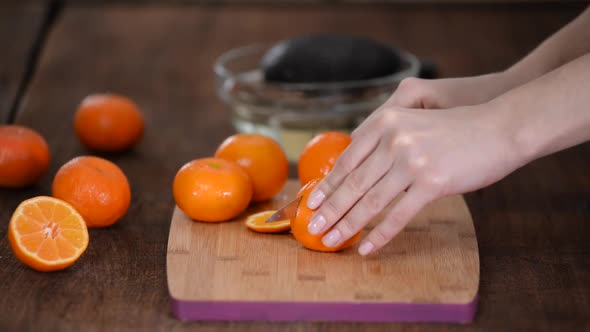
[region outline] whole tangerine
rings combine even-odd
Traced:
[[[143,134],[144,128],[144,121],[138,107],[133,101],[126,97],[113,94],[92,94],[83,99],[75,114],[74,121],[74,126],[76,134],[82,144],[91,150],[105,152],[117,152],[127,150],[139,142]]]
[[[251,182],[247,174],[239,165],[221,158],[204,158],[191,161],[182,166],[176,175],[173,184],[173,195],[176,203],[181,210],[194,220],[209,222],[218,222],[230,220],[245,211],[251,200],[253,191]]]
[[[252,181],[253,189],[253,194],[252,201],[257,202],[268,200],[275,196],[283,187],[287,180],[288,176],[288,161],[282,148],[276,141],[269,137],[258,134],[237,134],[226,138],[218,148],[215,154],[216,157],[232,161],[240,165],[246,172]]]
[[[301,184],[303,185],[314,179],[327,175],[332,169],[338,158],[351,142],[351,137],[347,134],[340,132],[325,132],[316,136],[306,144],[298,162],[298,174]]]
[[[122,170],[115,164],[105,159],[91,156],[81,156],[73,159],[64,164],[55,175],[52,188],[53,196],[69,203],[81,214],[89,228],[98,228],[112,225],[125,215],[129,207],[131,198],[131,192],[128,180]]]
[[[44,138],[38,133],[32,129],[26,127],[15,125],[2,125],[0,128],[0,187],[16,188],[20,188],[32,185],[38,182],[46,172],[48,168],[50,160],[50,155],[48,145]]]
[[[305,203],[313,189],[319,183],[320,179],[318,178],[312,180],[302,187],[296,196],[301,198],[301,202],[297,210],[295,218],[291,220],[291,230],[296,240],[302,244],[305,247],[311,250],[325,252],[335,252],[343,250],[350,247],[356,243],[361,236],[361,232],[359,232],[349,239],[336,247],[326,247],[321,240],[324,235],[332,229],[326,230],[323,234],[313,235],[308,232],[308,225],[314,212],[313,210],[309,209]]]

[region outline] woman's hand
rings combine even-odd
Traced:
[[[442,196],[475,190],[497,181],[524,163],[515,146],[508,115],[504,112],[486,110],[487,104],[444,110],[426,110],[399,108],[391,100],[372,115],[352,133],[352,143],[341,155],[333,169],[318,185],[306,203],[312,209],[317,209],[309,225],[309,233],[318,234],[335,227],[322,238],[326,246],[335,247],[359,231],[374,217],[379,214],[398,196],[403,197],[387,212],[383,221],[372,230],[359,246],[359,253],[365,255],[379,249],[389,241],[428,203]]]
[[[500,72],[486,75],[467,77],[427,80],[428,79],[408,78],[402,81],[387,103],[388,105],[409,108],[432,109],[445,109],[455,107],[481,104],[489,101],[503,93],[513,86],[511,76],[509,72]]]
[[[365,255],[379,249],[395,236],[427,203],[442,196],[472,191],[493,183],[529,161],[583,142],[590,139],[590,95],[586,93],[590,71],[590,56],[587,43],[579,42],[589,36],[590,13],[590,8],[521,61],[502,73],[466,78],[435,80],[408,79],[403,81],[390,99],[355,130],[351,145],[342,153],[334,168],[318,185],[306,203],[312,209],[317,209],[309,226],[310,233],[319,234],[333,227],[323,238],[324,245],[336,246],[360,230],[397,197],[402,196],[386,214],[382,222],[373,229],[359,246],[359,253]]]

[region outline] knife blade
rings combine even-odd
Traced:
[[[270,223],[288,219],[292,219],[295,218],[299,204],[302,198],[303,197],[297,197],[296,199],[287,204],[281,208],[265,221],[265,223]]]

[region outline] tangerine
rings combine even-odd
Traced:
[[[251,182],[246,172],[237,164],[221,158],[203,158],[191,161],[182,166],[176,175],[173,184],[173,196],[178,207],[192,219],[207,222],[218,222],[230,220],[245,211],[251,200],[253,191]]]
[[[306,144],[298,162],[298,174],[301,184],[304,185],[314,179],[327,175],[332,169],[338,158],[351,142],[351,137],[347,134],[339,132],[326,132],[316,136]]]
[[[296,197],[301,197],[301,202],[298,207],[296,217],[291,222],[291,230],[296,240],[302,244],[305,247],[312,250],[326,252],[334,252],[342,250],[352,246],[360,238],[361,232],[358,233],[343,243],[336,247],[326,247],[321,240],[324,235],[332,229],[326,230],[323,234],[313,235],[308,232],[308,225],[314,212],[313,210],[309,209],[305,203],[313,189],[319,183],[320,179],[318,178],[309,182],[301,188]]]
[[[44,138],[34,130],[26,127],[15,125],[2,125],[0,128],[0,187],[19,188],[29,186],[38,182],[46,172],[48,168],[50,160],[50,155],[48,146]]]
[[[237,134],[227,138],[218,148],[214,156],[220,158],[235,162],[243,168],[251,179],[253,187],[253,194],[252,201],[257,202],[268,200],[273,197],[282,189],[288,178],[288,161],[282,148],[276,141],[269,137],[258,134]]]
[[[64,201],[52,197],[40,196],[23,201],[16,209],[9,222],[8,237],[12,249],[18,260],[35,270],[44,272],[64,269],[74,263],[85,251],[89,242],[89,234],[83,218],[71,205]]]
[[[84,146],[91,150],[106,152],[117,152],[129,149],[141,139],[144,129],[144,121],[137,105],[127,97],[111,94],[92,94],[83,99],[75,114],[74,121],[74,127],[77,136]]]
[[[73,159],[63,165],[55,175],[52,188],[53,196],[69,203],[82,215],[88,227],[95,228],[110,226],[119,220],[128,210],[131,198],[131,191],[127,178],[121,169],[113,163],[105,159],[91,156],[81,156]]]

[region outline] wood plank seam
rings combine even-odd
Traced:
[[[63,7],[63,4],[61,0],[52,0],[47,3],[44,17],[32,46],[26,62],[24,74],[17,89],[16,93],[10,107],[7,118],[4,122],[11,124],[15,121],[18,111],[21,106],[23,98],[28,89],[30,83],[34,76],[43,50],[51,29],[58,17]]]

